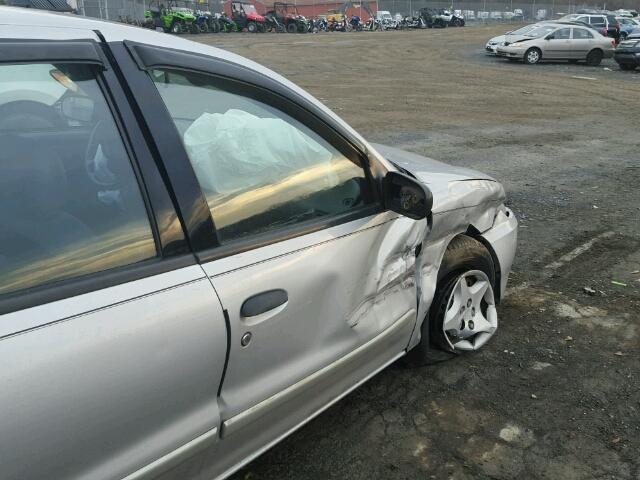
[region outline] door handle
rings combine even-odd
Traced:
[[[274,289],[251,296],[244,301],[241,307],[240,313],[242,317],[251,317],[259,315],[274,309],[284,304],[288,301],[288,295],[286,291],[281,289]]]

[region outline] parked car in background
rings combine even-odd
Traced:
[[[541,21],[547,19],[548,14],[546,9],[538,9],[536,13],[535,18],[536,20]]]
[[[497,56],[504,57],[510,60],[521,60],[529,64],[535,64],[543,60],[555,60],[586,61],[587,65],[595,66],[600,64],[603,58],[611,58],[615,49],[615,40],[610,39],[589,28],[585,27],[558,23],[541,24],[524,34],[511,37],[501,45],[497,47]]]
[[[571,14],[558,19],[561,21],[576,21],[590,24],[595,28],[603,35],[618,39],[620,35],[620,24],[614,15],[604,14]]]
[[[637,30],[629,34],[627,38],[619,43],[614,54],[614,59],[618,64],[622,70],[633,70],[640,66],[640,30]]]
[[[369,142],[318,100],[275,72],[228,51],[142,28],[31,9],[0,7],[0,209],[2,216],[0,235],[0,477],[4,480],[224,479],[394,362],[406,356],[416,365],[481,349],[498,332],[498,303],[504,294],[517,243],[517,219],[505,203],[503,185],[485,174]]]
[[[496,54],[497,47],[502,44],[506,41],[507,36],[512,35],[516,36],[525,34],[537,26],[539,24],[530,24],[532,25],[527,25],[516,30],[507,32],[503,35],[491,38],[487,43],[485,47],[485,51],[489,54],[494,55]]]
[[[632,17],[616,17],[620,25],[620,41],[622,41],[628,37],[635,29],[640,28],[640,21]]]

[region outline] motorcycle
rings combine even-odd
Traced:
[[[277,17],[274,14],[268,13],[265,16],[265,29],[267,32],[271,32],[284,33],[286,30],[284,25],[278,21]]]
[[[227,13],[222,13],[218,19],[218,23],[220,24],[220,31],[225,33],[238,32],[239,30],[238,25],[225,14]]]
[[[350,20],[349,23],[349,30],[354,31],[362,31],[363,28],[360,17],[356,15],[353,15]]]

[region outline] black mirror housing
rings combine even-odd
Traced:
[[[383,180],[383,194],[385,207],[390,210],[412,219],[418,220],[428,218],[431,214],[433,203],[433,196],[430,190],[423,184],[417,180],[405,174],[394,171],[390,171],[385,176]]]

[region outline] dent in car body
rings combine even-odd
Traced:
[[[387,160],[406,170],[429,187],[433,195],[433,223],[420,255],[416,261],[418,290],[418,313],[416,327],[409,343],[410,349],[420,341],[420,327],[430,307],[436,288],[439,268],[450,241],[457,235],[466,233],[472,226],[490,246],[500,272],[500,291],[502,296],[506,287],[508,275],[515,252],[515,239],[517,224],[514,216],[504,207],[505,193],[501,184],[488,175],[474,170],[452,166],[409,152],[381,145],[373,145],[377,152],[385,156]]]

